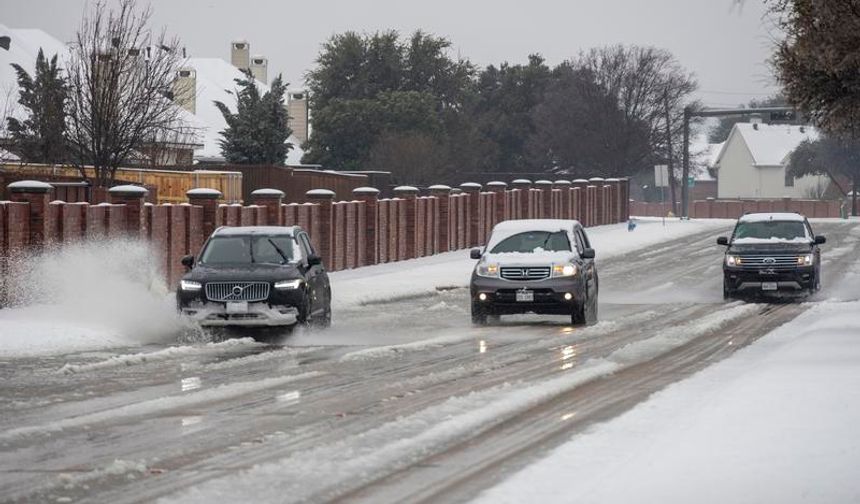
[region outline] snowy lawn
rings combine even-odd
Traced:
[[[667,503],[860,502],[860,479],[856,476],[860,460],[860,437],[856,436],[860,420],[860,301],[821,303],[734,356],[668,388],[618,418],[590,429],[480,496],[477,503],[562,502],[589,503],[642,502]]]

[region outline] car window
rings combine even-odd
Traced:
[[[767,220],[765,221],[739,222],[735,229],[733,240],[744,239],[777,240],[783,240],[792,241],[806,239],[810,238],[806,225],[800,221],[785,221]]]
[[[495,246],[490,252],[493,253],[528,253],[544,251],[571,251],[571,245],[566,232],[562,231],[551,232],[545,231],[530,231],[513,235],[504,239]]]
[[[315,255],[315,252],[309,239],[307,234],[303,233],[299,236],[306,255],[306,257],[310,255]]]
[[[207,264],[237,264],[268,263],[281,264],[292,261],[295,255],[294,246],[294,240],[288,235],[269,236],[261,235],[247,235],[245,236],[231,236],[215,237],[210,240],[201,256],[200,262]]]
[[[576,246],[579,253],[582,253],[585,247],[582,235],[581,236],[581,231],[580,229],[576,229],[574,233],[575,240],[576,242]]]
[[[579,231],[581,235],[585,248],[592,248],[592,247],[588,238],[587,234],[583,228],[579,228]]]

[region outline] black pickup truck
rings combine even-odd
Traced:
[[[811,294],[821,288],[821,254],[819,245],[826,243],[825,237],[815,235],[806,217],[795,213],[751,213],[743,216],[738,220],[731,237],[719,237],[716,243],[727,247],[723,264],[724,277],[723,290],[725,300],[746,296]]]

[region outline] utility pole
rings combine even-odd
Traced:
[[[674,166],[671,127],[671,118],[668,95],[668,89],[664,91],[665,128],[667,148],[667,156],[668,175],[670,187],[670,194],[672,206],[672,212],[675,217],[679,215],[677,206],[676,187],[676,178],[674,172]]]
[[[682,170],[681,203],[682,207],[681,212],[681,218],[688,218],[688,189],[689,167],[689,149],[690,119],[692,112],[691,107],[685,106],[683,113],[683,149]]]

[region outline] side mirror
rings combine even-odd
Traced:
[[[814,239],[814,243],[817,245],[825,244],[826,242],[826,237],[822,235],[816,235]]]
[[[187,268],[189,269],[193,268],[194,264],[194,256],[192,255],[186,255],[181,258],[181,264]]]
[[[724,237],[718,237],[716,241],[717,244],[720,245],[724,246],[728,246],[728,238],[723,236]]]
[[[482,254],[480,248],[472,248],[470,252],[470,258],[474,260],[478,260],[481,259]]]
[[[322,263],[322,259],[319,255],[312,254],[307,257],[307,262],[309,266],[314,266],[323,264]]]
[[[592,248],[585,248],[580,256],[584,259],[594,259],[596,255],[595,250]]]

